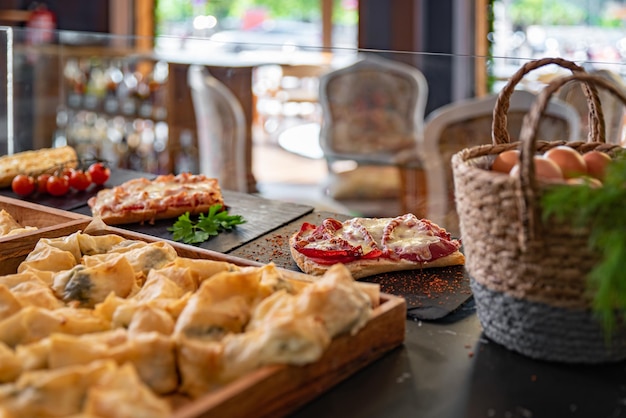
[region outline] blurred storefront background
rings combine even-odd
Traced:
[[[319,0],[293,0],[289,1],[269,0],[158,0],[156,4],[156,21],[157,47],[168,48],[192,49],[200,45],[204,48],[218,51],[237,52],[253,50],[281,50],[287,52],[298,50],[317,49],[323,47],[324,18],[324,2]],[[358,0],[326,1],[332,20],[330,48],[357,48]],[[178,42],[171,42],[173,37]]]
[[[490,73],[496,81],[493,86],[494,91],[499,85],[498,81],[506,80],[519,66],[521,61],[549,56],[558,56],[578,62],[594,69],[624,70],[622,65],[626,59],[626,1],[622,0],[494,0],[492,5],[493,23],[489,37],[493,57],[503,58],[495,60]]]

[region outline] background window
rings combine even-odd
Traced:
[[[507,79],[519,66],[523,60],[554,56],[561,57],[596,68],[609,67],[614,70],[623,71],[622,64],[626,59],[626,31],[624,31],[626,18],[626,0],[494,0],[493,7],[494,16],[493,31],[489,36],[492,44],[492,52],[493,58],[492,76],[501,83],[495,83],[493,90],[498,91],[502,81]]]
[[[240,52],[254,50],[280,50],[288,52],[295,50],[314,50],[323,47],[322,1],[318,0],[217,0],[158,0],[156,8],[156,23],[157,45],[162,48],[175,48],[192,49],[199,42],[206,48],[230,52]],[[332,28],[331,43],[333,47],[357,48],[358,0],[333,0],[332,5]]]

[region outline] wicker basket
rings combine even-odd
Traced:
[[[547,186],[535,180],[532,156],[537,152],[542,152],[564,143],[537,141],[536,136],[540,118],[552,94],[566,82],[577,80],[608,90],[626,103],[626,95],[604,79],[577,71],[574,75],[554,80],[541,92],[525,119],[519,142],[507,143],[494,133],[501,108],[495,107],[493,144],[469,148],[454,155],[452,159],[457,208],[466,257],[466,267],[470,275],[479,318],[486,336],[510,349],[533,358],[574,363],[599,363],[626,359],[626,326],[618,326],[609,341],[600,323],[591,312],[586,277],[598,260],[598,255],[589,250],[587,232],[575,229],[566,223],[542,223],[539,200]],[[507,149],[520,149],[521,171],[517,178],[489,170],[496,155]],[[587,142],[573,142],[567,144],[581,153],[595,149],[614,154],[623,150],[618,145],[604,144],[602,124],[594,120],[596,128]],[[603,118],[599,103],[588,96],[592,119]]]

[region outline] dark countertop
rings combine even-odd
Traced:
[[[602,365],[570,365],[533,360],[510,351],[484,337],[475,310],[473,299],[465,297],[458,308],[445,317],[435,320],[407,319],[405,343],[293,413],[293,417],[386,417],[456,418],[501,417],[505,418],[612,417],[626,416],[626,362]],[[248,234],[235,245],[229,245],[224,252],[235,256],[263,262],[271,261],[285,268],[297,268],[283,251],[289,233],[298,229],[304,220],[319,220],[326,214],[313,213],[311,208],[274,201],[266,201],[260,197],[247,195],[243,200],[268,203],[270,208],[278,209],[285,216],[278,221],[269,222],[258,234]],[[76,207],[72,202],[74,212],[85,213],[85,205]],[[234,208],[239,196],[230,194]],[[129,173],[121,173],[119,179],[126,179]],[[55,207],[53,201],[43,203]],[[0,194],[11,195],[5,191]]]
[[[472,301],[468,301],[460,310],[439,321],[407,321],[405,344],[361,371],[302,408],[292,416],[300,418],[323,416],[328,417],[371,417],[470,418],[489,417],[534,418],[585,417],[626,417],[626,362],[595,366],[559,364],[533,360],[510,351],[484,337]]]

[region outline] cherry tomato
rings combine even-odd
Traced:
[[[69,177],[69,183],[72,188],[76,190],[81,191],[87,189],[91,185],[92,181],[91,175],[89,172],[85,172],[81,170],[72,170]]]
[[[64,167],[61,172],[61,175],[65,176],[69,178],[71,175],[72,171],[74,171],[75,170],[70,168]]]
[[[12,183],[12,191],[19,195],[24,196],[29,195],[35,191],[35,181],[33,177],[23,174],[19,174],[13,178]]]
[[[38,176],[36,182],[37,180],[37,189],[38,193],[47,193],[47,183],[48,179],[52,176],[48,173],[45,173]]]
[[[91,175],[92,181],[94,183],[97,185],[101,185],[105,183],[109,179],[110,175],[110,169],[103,164],[99,162],[92,164],[88,169],[89,174]]]
[[[47,182],[47,192],[54,196],[61,196],[67,194],[69,190],[69,181],[68,177],[62,175],[58,176],[54,175],[49,178]]]

